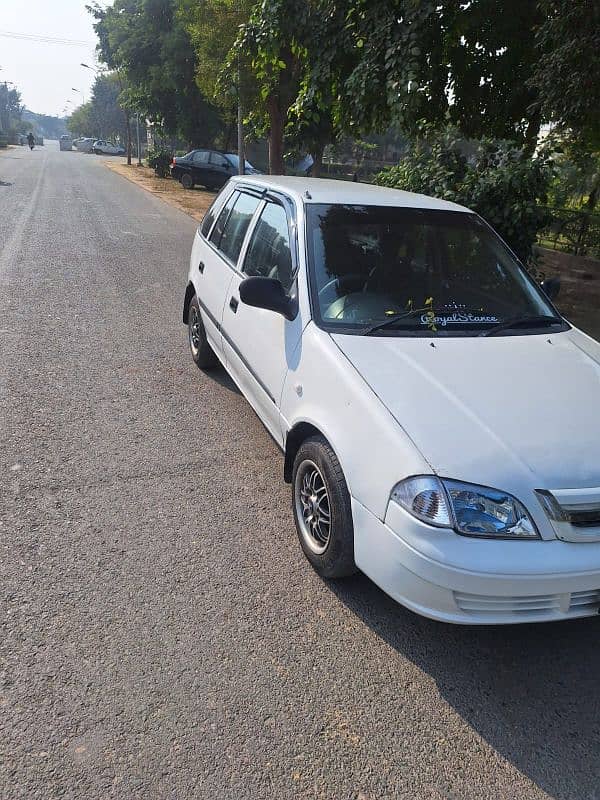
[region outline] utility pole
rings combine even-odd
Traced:
[[[137,146],[137,150],[138,166],[142,166],[141,155],[140,137],[139,116],[139,111],[136,115],[136,128]]]
[[[245,148],[243,124],[242,93],[241,61],[238,53],[238,94],[237,121],[238,153],[239,171],[240,176],[245,174]]]

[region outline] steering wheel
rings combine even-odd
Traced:
[[[328,282],[319,290],[318,295],[320,297],[325,294],[327,290],[337,285],[338,291],[342,293],[345,291],[350,294],[347,290],[355,283],[360,284],[363,290],[369,277],[363,274],[355,273],[350,273],[350,274],[334,278]]]

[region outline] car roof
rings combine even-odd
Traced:
[[[253,175],[251,176],[236,176],[231,179],[234,183],[245,183],[258,187],[275,191],[280,191],[292,196],[298,203],[315,204],[380,205],[433,210],[446,210],[472,213],[468,208],[454,203],[420,194],[377,186],[372,184],[321,178],[308,178],[292,176]]]

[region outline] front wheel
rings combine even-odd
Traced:
[[[292,477],[293,511],[300,544],[305,555],[317,572],[325,578],[336,578],[348,576],[357,571],[354,559],[354,535],[350,496],[339,461],[327,441],[322,436],[313,436],[302,443],[295,458]]]
[[[205,329],[202,320],[198,300],[195,294],[190,303],[188,311],[188,335],[190,350],[194,363],[201,369],[209,369],[217,365],[218,360],[207,339]]]

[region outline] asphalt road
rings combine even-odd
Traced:
[[[280,452],[225,374],[201,375],[189,357],[180,312],[194,221],[108,170],[97,157],[59,151],[51,145],[0,153],[0,724],[0,797],[4,799],[150,800],[326,798],[330,800],[544,798],[587,800],[600,797],[600,628],[597,620],[512,628],[456,628],[424,620],[396,605],[364,577],[327,584],[312,571],[297,546]]]

